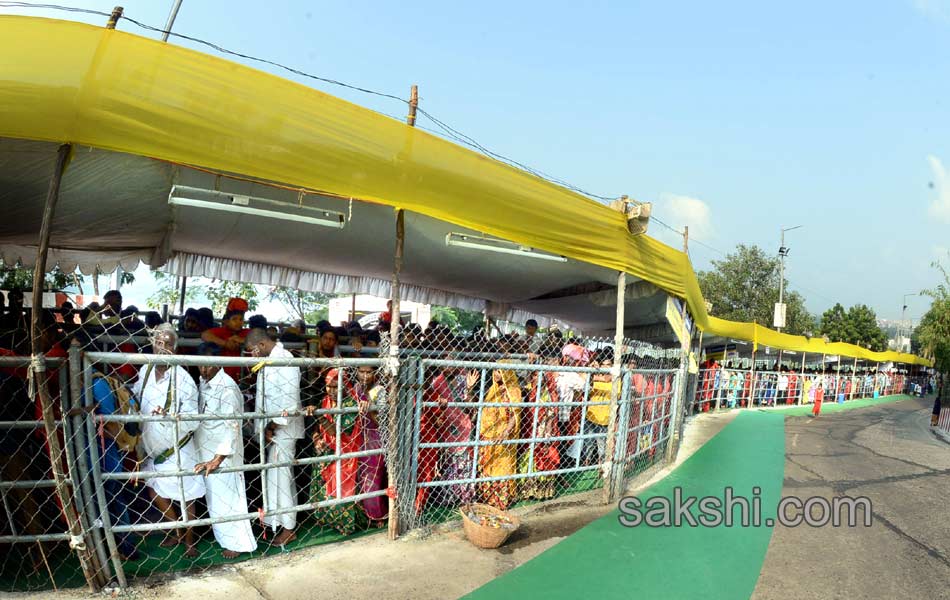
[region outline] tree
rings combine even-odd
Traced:
[[[203,279],[193,278],[186,284],[185,303],[193,303],[206,299],[210,302],[212,311],[217,315],[223,314],[226,308],[228,300],[233,297],[241,297],[248,301],[249,310],[254,310],[259,306],[259,294],[257,286],[253,284],[220,280],[212,280],[208,285],[197,283]],[[148,306],[155,309],[160,309],[163,304],[167,304],[176,311],[181,298],[179,278],[170,274],[159,271],[153,271],[152,275],[158,285],[155,292],[147,299]]]
[[[32,290],[33,284],[33,269],[14,265],[12,266],[0,263],[0,289],[25,291]],[[46,274],[44,284],[44,290],[61,290],[83,281],[83,276],[77,273],[65,273],[57,266]]]
[[[847,311],[840,303],[836,303],[833,307],[825,311],[821,316],[820,323],[819,333],[828,337],[829,340],[836,342],[843,341],[847,336]]]
[[[460,309],[442,306],[433,306],[431,312],[431,319],[448,328],[454,333],[459,334],[469,334],[476,330],[484,327],[484,315],[479,312]]]
[[[268,294],[267,298],[281,303],[287,312],[293,314],[297,318],[302,319],[308,324],[314,324],[320,321],[328,319],[329,313],[329,303],[336,295],[314,292],[305,292],[293,288],[277,286],[273,288]]]
[[[170,274],[159,271],[152,271],[152,275],[157,285],[156,291],[147,299],[147,305],[151,308],[159,310],[166,304],[174,311],[179,306],[180,296],[180,288],[178,282],[178,278]],[[200,286],[186,286],[185,302],[189,303],[197,301],[201,291]]]
[[[245,299],[248,303],[249,310],[256,310],[259,304],[258,297],[258,290],[256,284],[219,280],[214,280],[207,286],[198,286],[203,290],[205,295],[211,303],[212,310],[216,315],[224,313],[230,298],[236,297]]]
[[[924,353],[934,359],[936,368],[943,373],[950,373],[950,272],[937,260],[931,265],[940,272],[943,280],[936,287],[922,291],[922,295],[932,298],[932,304],[921,320],[912,337],[912,343],[916,342]]]
[[[846,311],[840,303],[836,303],[834,307],[826,311],[821,317],[820,334],[827,336],[831,342],[844,342],[867,348],[876,351],[881,351],[887,349],[887,334],[878,326],[875,312],[868,306],[861,304],[853,306]]]
[[[712,315],[729,320],[749,322],[753,321],[770,327],[773,322],[774,306],[778,301],[780,274],[780,259],[768,255],[759,247],[739,244],[733,253],[728,254],[724,260],[713,260],[713,270],[698,273],[699,283],[705,299],[712,304]],[[788,283],[786,279],[784,301],[787,305],[785,332],[799,335],[815,330],[815,319],[805,308],[803,296],[797,292],[788,290]]]

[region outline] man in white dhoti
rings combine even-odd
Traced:
[[[184,367],[150,364],[141,366],[132,392],[139,399],[140,415],[198,414],[198,389]],[[142,472],[158,472],[193,471],[197,462],[197,455],[193,437],[199,422],[170,419],[162,422],[144,422],[142,428],[142,447],[146,456],[142,466]],[[184,503],[188,519],[195,519],[194,500],[205,495],[204,482],[199,476],[152,477],[146,480],[146,485],[151,491],[154,503],[168,521],[178,521],[177,507]],[[158,355],[174,355],[177,342],[177,334],[171,325],[163,324],[154,330],[152,338],[153,352]],[[177,530],[171,530],[161,545],[167,548],[185,542],[186,546],[185,556],[197,557],[193,532],[189,526],[183,538]]]
[[[264,366],[258,370],[256,386],[255,412],[287,414],[256,420],[256,432],[263,431],[267,448],[267,463],[289,462],[295,460],[296,442],[304,437],[304,420],[301,414],[300,387],[301,369],[294,366]],[[291,466],[268,469],[261,473],[265,483],[264,523],[275,531],[280,527],[284,529],[272,540],[274,545],[282,546],[296,539],[296,511],[273,514],[297,505],[297,488]],[[294,358],[279,342],[273,340],[263,328],[250,330],[246,339],[246,350],[254,356],[275,359]]]
[[[200,462],[195,468],[195,473],[204,474],[208,512],[211,518],[228,517],[248,514],[244,472],[215,473],[217,469],[243,466],[244,445],[240,419],[223,419],[201,421],[195,433],[195,441]],[[231,417],[243,413],[243,398],[240,389],[233,379],[220,366],[202,365],[199,369],[201,377],[199,392],[199,408],[202,414],[223,417]],[[212,529],[215,539],[223,549],[222,556],[229,559],[257,549],[257,543],[252,530],[250,519],[213,524]],[[198,351],[201,356],[217,356],[219,352],[218,346],[211,344],[202,344]]]

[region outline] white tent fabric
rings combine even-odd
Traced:
[[[216,279],[253,282],[262,284],[294,288],[304,291],[343,294],[367,294],[379,297],[389,297],[391,293],[391,280],[368,277],[319,273],[238,260],[179,253],[175,253],[162,270],[176,275],[201,276]],[[455,307],[466,310],[481,312],[487,307],[485,300],[413,285],[400,285],[401,298],[414,302]]]
[[[395,218],[391,207],[239,179],[138,156],[78,146],[65,174],[52,228],[49,264],[90,274],[97,268],[108,273],[118,266],[131,271],[142,261],[173,274],[286,286],[308,291],[389,296],[395,243]],[[448,233],[479,234],[417,213],[406,213],[404,262],[401,277],[403,297],[414,301],[486,312],[495,317],[515,321],[536,317],[542,325],[557,321],[589,334],[611,332],[615,323],[616,272],[573,260],[561,262],[446,245]],[[0,206],[7,218],[0,220],[0,256],[6,264],[33,265],[45,196],[57,149],[56,144],[0,138]],[[252,215],[169,204],[169,193],[174,184],[341,212],[347,216],[342,229]],[[651,285],[629,277],[627,327],[665,322],[662,309],[667,295]]]

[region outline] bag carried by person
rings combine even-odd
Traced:
[[[109,386],[116,400],[116,414],[129,415],[137,413],[133,397],[129,389],[114,378],[97,372],[93,377],[104,379]],[[122,423],[123,427],[115,437],[115,442],[121,451],[127,453],[135,453],[141,434],[139,423]]]

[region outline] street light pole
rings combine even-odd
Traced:
[[[898,351],[902,351],[904,345],[903,341],[909,327],[905,326],[906,322],[907,298],[919,295],[916,293],[903,294],[902,311],[902,317],[899,325],[898,336]]]
[[[785,247],[784,237],[785,232],[804,227],[801,225],[792,227],[780,229],[780,247],[779,251],[780,259],[780,276],[779,305],[784,305],[784,278],[785,260],[788,254],[789,249]],[[777,331],[781,332],[783,327],[776,327]]]

